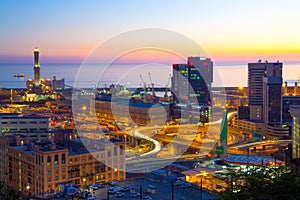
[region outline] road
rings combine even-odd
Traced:
[[[205,139],[202,143],[191,140],[182,139],[175,136],[175,137],[157,134],[161,127],[162,126],[155,126],[141,127],[134,130],[132,136],[150,141],[154,144],[154,148],[150,151],[146,153],[139,156],[139,158],[133,157],[127,158],[126,161],[130,161],[127,163],[131,163],[138,159],[138,161],[145,159],[155,158],[156,155],[164,148],[163,144],[172,144],[185,146],[180,154],[181,156],[187,148],[192,148],[196,149],[203,154],[207,155],[214,147],[219,139],[221,118],[220,120],[206,124],[204,128],[208,130],[207,136],[211,139],[209,140]],[[237,144],[242,142],[246,139],[241,134],[235,131],[229,131],[229,135],[228,140],[229,144]],[[178,132],[190,132],[194,133],[198,131],[199,125],[191,124],[185,124],[179,126]],[[228,119],[230,119],[235,113],[228,113]]]

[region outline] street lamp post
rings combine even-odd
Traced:
[[[110,196],[109,195],[109,191],[107,189],[107,200],[109,200]]]
[[[200,200],[204,199],[203,198],[203,191],[202,178],[200,180]]]
[[[27,193],[28,195],[28,199],[30,199],[31,194],[30,193],[30,187],[29,182],[26,187]]]
[[[172,200],[174,200],[174,181],[172,181]]]

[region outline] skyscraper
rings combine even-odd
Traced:
[[[187,64],[173,64],[173,68],[172,85],[172,91],[178,102],[187,103],[189,99],[189,89],[188,91],[189,85],[188,81],[189,77],[189,69]]]
[[[282,123],[282,77],[270,76],[268,77],[263,77],[263,113],[264,123],[268,124],[269,125],[281,125]]]
[[[273,63],[263,62],[259,61],[258,63],[248,63],[248,90],[249,105],[258,105],[263,106],[263,77],[267,77],[271,76],[278,77],[282,78],[282,63],[276,62],[277,63]]]
[[[34,86],[36,87],[40,87],[40,70],[39,55],[39,51],[37,47],[34,50]]]
[[[282,110],[281,112],[282,104],[282,99],[281,95],[282,89],[282,63],[278,62],[275,63],[263,62],[260,61],[256,63],[248,63],[248,97],[251,116],[251,119],[260,120],[267,124],[274,125],[281,124],[282,120]]]
[[[173,64],[172,90],[174,95],[178,102],[182,103],[191,104],[196,104],[202,106],[207,106],[211,104],[210,93],[211,84],[213,80],[213,64],[210,58],[193,57],[189,57],[187,64]]]
[[[210,90],[213,80],[213,63],[211,59],[210,58],[198,57],[188,57],[188,64],[194,66],[201,75],[205,82],[209,90]]]

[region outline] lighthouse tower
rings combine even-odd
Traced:
[[[39,51],[37,47],[34,50],[34,85],[36,88],[40,87],[41,82],[40,81],[40,71],[39,56]]]

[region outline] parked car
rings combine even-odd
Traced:
[[[114,186],[118,185],[118,181],[114,180],[113,180],[109,182],[109,185]]]
[[[179,180],[176,180],[174,183],[175,186],[182,186],[180,185],[184,184],[184,182]]]
[[[152,200],[152,197],[150,196],[145,196],[141,199],[144,200]]]
[[[140,194],[137,192],[131,192],[130,195],[130,197],[138,197]]]
[[[96,187],[100,188],[104,188],[104,184],[101,182],[99,182],[95,184],[98,186]]]
[[[120,190],[121,192],[125,192],[130,191],[131,188],[128,186],[124,186],[120,188]]]
[[[111,194],[115,194],[116,192],[115,188],[110,187],[108,190],[108,193]]]
[[[191,183],[185,183],[181,185],[181,188],[188,188],[192,186]]]
[[[87,192],[86,194],[85,192],[85,198],[93,198],[93,197],[91,192]]]
[[[125,193],[121,192],[116,192],[115,196],[117,197],[121,197],[125,196]]]

